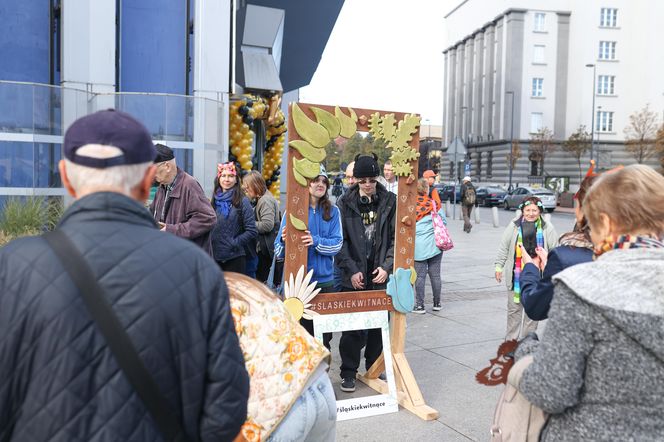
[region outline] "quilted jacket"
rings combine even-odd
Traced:
[[[195,244],[158,230],[150,213],[134,200],[116,193],[96,193],[81,198],[68,209],[59,226],[72,240],[88,262],[146,366],[153,376],[172,411],[179,417],[190,440],[233,440],[245,420],[248,394],[248,379],[230,311],[227,289],[222,274],[213,260]],[[158,441],[162,438],[140,399],[124,376],[87,310],[77,289],[44,239],[33,237],[16,240],[0,250],[0,441]]]

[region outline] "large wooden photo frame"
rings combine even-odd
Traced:
[[[307,248],[300,243],[301,232],[308,224],[308,211],[309,197],[307,175],[313,175],[313,163],[320,162],[320,152],[310,149],[322,149],[338,136],[349,138],[359,131],[365,131],[386,141],[387,148],[392,149],[392,160],[395,173],[399,178],[395,221],[394,258],[393,274],[399,269],[410,270],[414,275],[414,260],[417,184],[417,177],[420,119],[417,115],[376,110],[343,108],[336,106],[291,103],[289,107],[288,128],[289,143],[287,168],[286,218],[286,232],[284,270],[284,281],[292,280],[302,268],[307,269]],[[391,359],[397,398],[399,404],[422,419],[429,420],[438,418],[438,411],[426,405],[405,354],[406,314],[395,310],[391,297],[383,290],[319,294],[308,302],[308,309],[320,315],[383,311],[390,310],[390,345],[383,348],[391,349],[391,357],[382,354],[365,375],[358,375],[359,380],[383,395],[390,395],[388,384],[377,377],[386,370],[385,360]]]

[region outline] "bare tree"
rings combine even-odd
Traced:
[[[579,175],[579,182],[583,181],[582,180],[581,159],[591,147],[591,138],[584,125],[580,125],[576,131],[570,135],[570,137],[563,143],[562,148],[563,150],[571,155],[577,160]]]
[[[629,123],[624,130],[626,144],[624,149],[631,154],[639,164],[640,164],[659,153],[664,152],[664,142],[661,140],[664,136],[658,139],[658,120],[657,113],[649,109],[649,103],[644,108],[629,115]]]
[[[544,162],[547,156],[555,150],[556,146],[553,142],[553,133],[548,127],[543,127],[531,136],[529,151],[529,160],[538,162],[540,166],[540,175],[544,175]]]
[[[522,156],[522,152],[518,140],[513,140],[512,145],[511,158],[509,152],[506,158],[507,166],[510,167],[510,157],[511,159],[511,167],[513,171],[516,166],[517,162]]]

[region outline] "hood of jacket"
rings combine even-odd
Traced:
[[[660,357],[664,357],[664,341],[654,338],[653,332],[664,325],[664,249],[643,249],[612,250],[598,257],[596,261],[573,266],[554,276],[552,280],[564,283],[582,300],[597,308],[626,334],[638,342],[657,352]],[[635,320],[636,315],[643,315],[643,320]]]

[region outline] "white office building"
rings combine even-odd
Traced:
[[[575,158],[558,148],[545,159],[543,170],[538,162],[529,160],[529,142],[533,134],[545,127],[551,130],[555,143],[561,143],[582,125],[594,135],[594,157],[602,169],[634,163],[636,159],[624,150],[624,129],[628,124],[630,115],[649,105],[661,124],[664,107],[664,57],[657,55],[654,42],[663,35],[664,2],[616,0],[507,0],[503,1],[463,0],[445,16],[447,36],[444,53],[444,127],[443,144],[447,147],[456,137],[466,143],[472,176],[479,182],[508,183],[508,159],[510,139],[520,140],[521,156],[513,170],[513,183],[542,183],[552,177],[569,177],[572,189],[578,182],[578,166]],[[449,170],[441,171],[445,179],[452,177],[452,159],[448,158]],[[659,158],[652,158],[645,163],[659,168]],[[585,168],[590,158],[589,152],[583,159]]]

